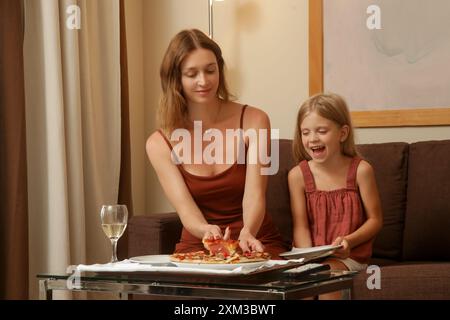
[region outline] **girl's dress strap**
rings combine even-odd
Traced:
[[[170,142],[167,138],[166,136],[161,129],[156,130],[158,131],[163,138],[165,142],[166,142],[172,152],[173,149],[172,144]]]
[[[299,166],[303,174],[304,181],[305,185],[305,191],[308,192],[312,192],[316,190],[314,179],[311,171],[307,161],[305,160],[304,160],[300,162]]]
[[[355,157],[353,158],[348,171],[347,180],[347,189],[356,190],[357,190],[356,178],[357,170],[359,164],[362,159],[358,157]]]
[[[240,120],[240,129],[243,129],[243,120],[245,111],[248,105],[244,105],[242,108]]]

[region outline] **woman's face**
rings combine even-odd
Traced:
[[[199,48],[188,54],[181,64],[181,78],[183,94],[189,104],[201,104],[211,102],[217,98],[217,92],[219,84],[219,69],[216,57],[212,51],[203,48]]]

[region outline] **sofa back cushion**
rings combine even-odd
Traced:
[[[383,228],[377,236],[373,248],[373,257],[377,258],[392,259],[397,260],[401,259],[403,240],[404,221],[406,208],[406,196],[408,169],[408,143],[393,143],[367,144],[357,146],[358,150],[363,158],[373,166],[380,195],[383,215]]]
[[[292,141],[285,139],[278,140],[279,146],[279,169],[277,173],[268,177],[268,183],[266,195],[266,211],[271,215],[274,222],[278,228],[284,240],[290,244],[292,243],[292,221],[290,203],[289,191],[287,177],[289,170],[295,165],[292,156]],[[274,148],[276,141],[272,141],[272,151],[276,151]]]
[[[403,259],[408,260],[450,260],[450,140],[443,141],[431,141],[414,143],[410,145],[408,185],[408,201],[406,213]]]

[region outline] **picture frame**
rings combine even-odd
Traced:
[[[444,106],[421,106],[416,108],[412,108],[373,110],[351,110],[352,117],[355,127],[392,127],[415,126],[431,126],[450,125],[450,107]],[[312,95],[324,91],[324,7],[324,0],[309,0],[309,94]]]

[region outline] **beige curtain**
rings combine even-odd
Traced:
[[[24,48],[27,136],[28,172],[30,278],[30,298],[37,298],[37,273],[64,273],[70,264],[107,262],[110,258],[110,243],[101,230],[99,214],[101,204],[117,202],[119,188],[121,141],[119,0],[25,0],[25,41]],[[74,4],[81,8],[81,29],[70,30],[65,24],[73,12],[67,13],[67,8]]]

